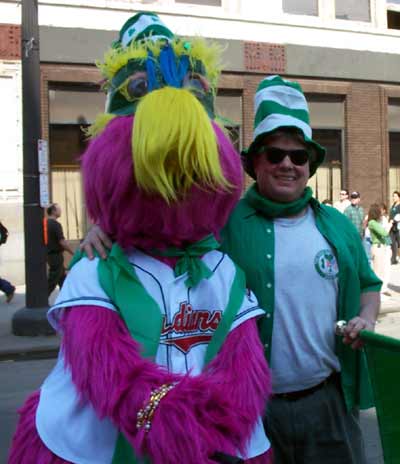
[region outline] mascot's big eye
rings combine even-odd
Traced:
[[[147,78],[145,77],[136,77],[138,78],[133,78],[128,84],[126,88],[128,93],[131,97],[135,99],[140,98],[147,94],[148,90]]]
[[[194,73],[188,73],[185,77],[183,83],[183,87],[191,91],[196,97],[200,97],[207,93],[209,89],[208,81],[202,76],[198,74]]]

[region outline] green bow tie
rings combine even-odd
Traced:
[[[188,287],[194,287],[203,279],[207,279],[213,274],[209,267],[199,258],[208,252],[217,249],[220,245],[212,234],[203,239],[186,247],[185,249],[174,247],[170,247],[164,250],[151,250],[154,255],[169,257],[178,257],[179,259],[176,264],[174,270],[175,277],[182,275],[186,272],[188,273],[188,277],[185,281],[185,285]]]

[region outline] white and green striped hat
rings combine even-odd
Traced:
[[[283,79],[279,76],[275,75],[266,78],[262,80],[258,87],[254,98],[255,108],[254,133],[253,141],[248,150],[242,153],[245,163],[246,171],[253,177],[255,177],[252,167],[251,158],[258,146],[261,137],[283,127],[293,127],[299,129],[303,135],[305,142],[314,148],[315,156],[310,161],[310,177],[314,174],[319,165],[323,162],[325,155],[325,149],[312,139],[312,131],[309,120],[309,109],[301,87],[297,82],[293,82]]]
[[[118,44],[125,48],[133,41],[139,41],[145,39],[150,39],[154,41],[156,40],[163,39],[168,41],[174,37],[173,33],[166,27],[156,13],[142,12],[133,16],[125,23],[120,32]]]

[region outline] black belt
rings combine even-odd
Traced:
[[[335,383],[335,384],[339,385],[340,373],[334,372],[328,377],[320,383],[314,386],[307,389],[291,392],[273,394],[273,398],[278,398],[285,399],[289,401],[295,401],[302,398],[307,396],[324,387],[329,384]]]

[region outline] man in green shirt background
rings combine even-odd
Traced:
[[[254,142],[242,155],[246,172],[256,180],[233,212],[222,234],[222,247],[245,272],[248,286],[253,290],[266,313],[259,323],[260,333],[272,371],[273,393],[268,405],[265,421],[266,433],[271,438],[275,464],[365,464],[366,460],[361,432],[356,415],[357,408],[372,407],[372,401],[366,364],[358,335],[362,329],[374,330],[380,303],[379,293],[381,282],[370,269],[358,232],[346,217],[332,207],[321,205],[313,196],[306,183],[324,159],[325,150],[312,140],[307,102],[299,85],[273,75],[261,81],[255,96]],[[111,244],[97,227],[85,241],[85,251],[91,256],[91,243],[105,256],[101,242]],[[348,322],[343,340],[334,336],[335,321],[343,319]]]
[[[345,209],[343,214],[350,220],[358,231],[362,238],[364,234],[364,230],[363,226],[365,217],[364,208],[360,205],[361,197],[359,192],[355,191],[350,194],[350,205]]]

